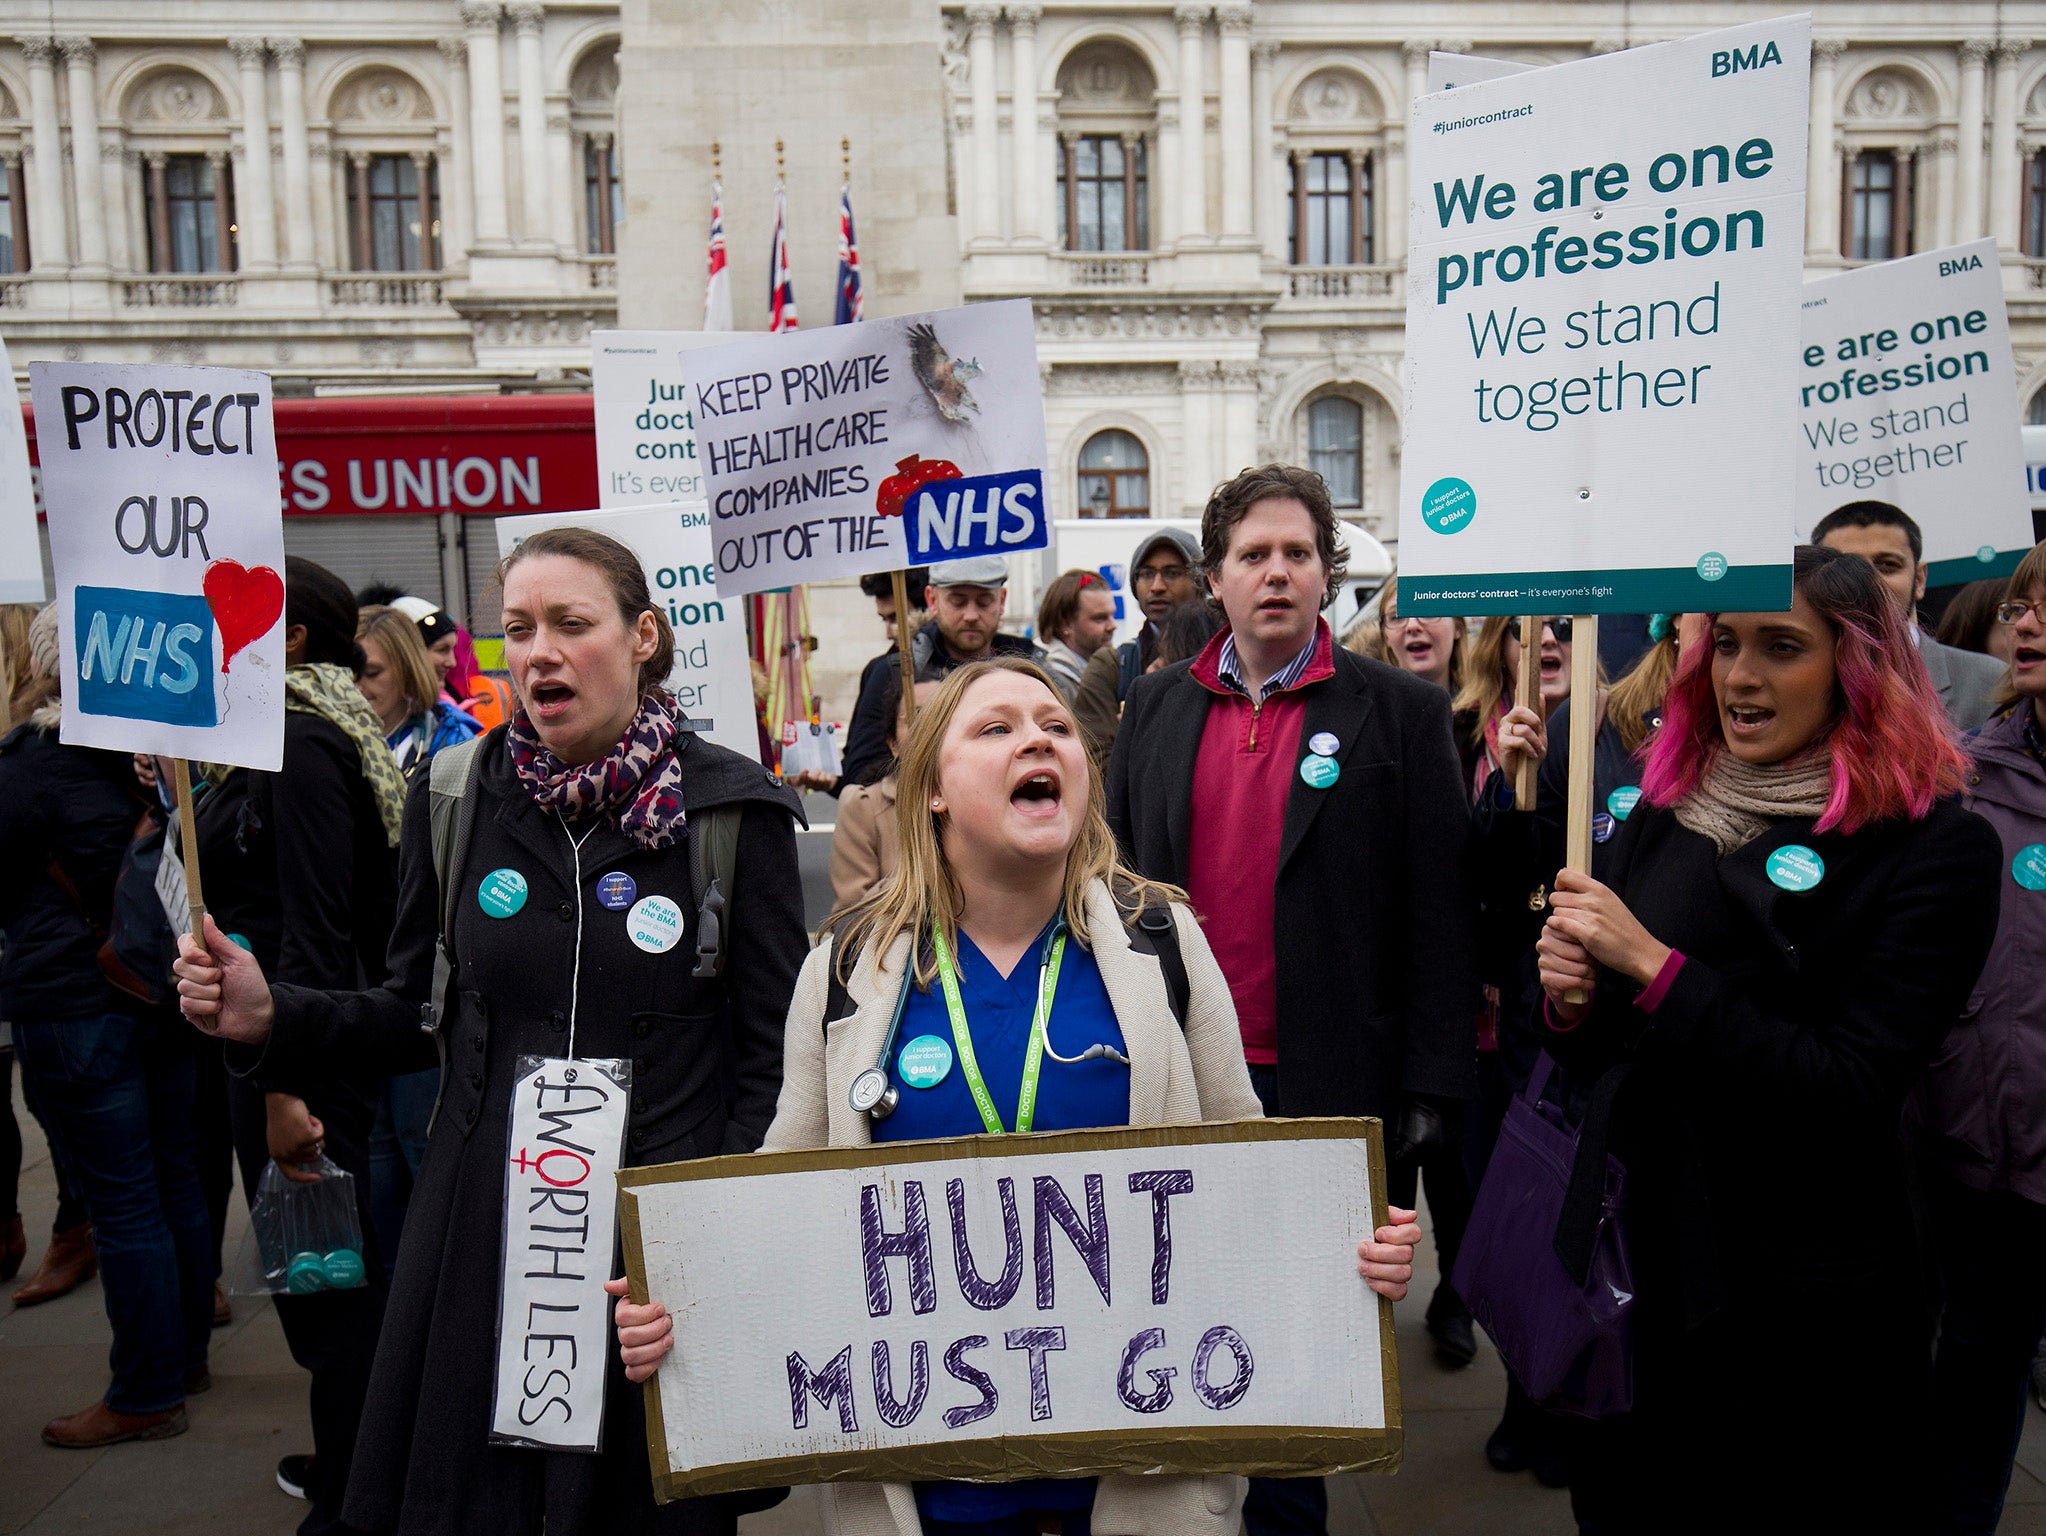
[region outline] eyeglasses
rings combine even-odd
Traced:
[[[2035,601],[2010,600],[2002,603],[1996,608],[1996,618],[2004,625],[2016,625],[2029,611],[2042,625],[2046,625],[2046,598]]]
[[[1544,620],[1544,627],[1552,631],[1559,644],[1568,644],[1572,642],[1574,627],[1573,618],[1566,616],[1560,616]],[[1512,618],[1507,625],[1508,636],[1516,642],[1523,640],[1523,626],[1521,618]]]
[[[1183,564],[1176,565],[1140,567],[1132,576],[1132,584],[1145,584],[1154,582],[1169,585],[1188,579],[1192,574],[1191,568]]]

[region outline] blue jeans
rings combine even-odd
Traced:
[[[438,1067],[386,1077],[381,1086],[369,1148],[369,1211],[379,1250],[388,1265],[395,1262],[412,1189],[423,1158],[441,1075]]]
[[[58,1021],[14,1022],[16,1053],[27,1082],[35,1083],[37,1107],[93,1222],[105,1307],[113,1331],[112,1380],[104,1399],[118,1413],[147,1414],[175,1408],[184,1400],[186,1374],[206,1363],[212,1316],[213,1255],[207,1211],[197,1177],[191,1117],[194,1086],[193,1057],[175,1017],[161,1022],[119,1013]]]

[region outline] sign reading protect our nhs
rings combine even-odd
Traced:
[[[1399,587],[1400,611],[1426,615],[1779,609],[1789,604],[1797,430],[1783,403],[1796,383],[1803,247],[1810,18],[1797,16],[1461,85],[1414,106]]]
[[[58,604],[63,683],[62,740],[68,744],[176,757],[275,771],[281,766],[285,667],[282,515],[268,375],[212,368],[35,363],[30,371]]]
[[[718,593],[725,597],[975,555],[1008,554],[1045,547],[1051,535],[1044,499],[1045,433],[1031,304],[1014,300],[757,338],[678,354],[711,523]]]

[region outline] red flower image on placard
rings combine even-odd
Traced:
[[[234,655],[267,633],[283,615],[284,583],[276,570],[265,565],[247,569],[237,562],[223,559],[210,562],[203,579],[203,592],[221,636],[221,671],[226,672]]]
[[[937,459],[926,460],[913,453],[896,463],[897,473],[884,480],[878,488],[876,503],[877,513],[882,516],[901,516],[910,496],[923,486],[934,481],[963,478],[962,472],[953,462]]]

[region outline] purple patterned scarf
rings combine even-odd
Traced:
[[[523,708],[516,712],[506,735],[516,774],[536,805],[573,821],[598,810],[608,815],[617,829],[641,847],[658,850],[676,844],[686,827],[679,763],[671,747],[680,727],[680,717],[668,692],[657,689],[645,695],[619,743],[604,757],[583,765],[567,765],[543,745]]]

